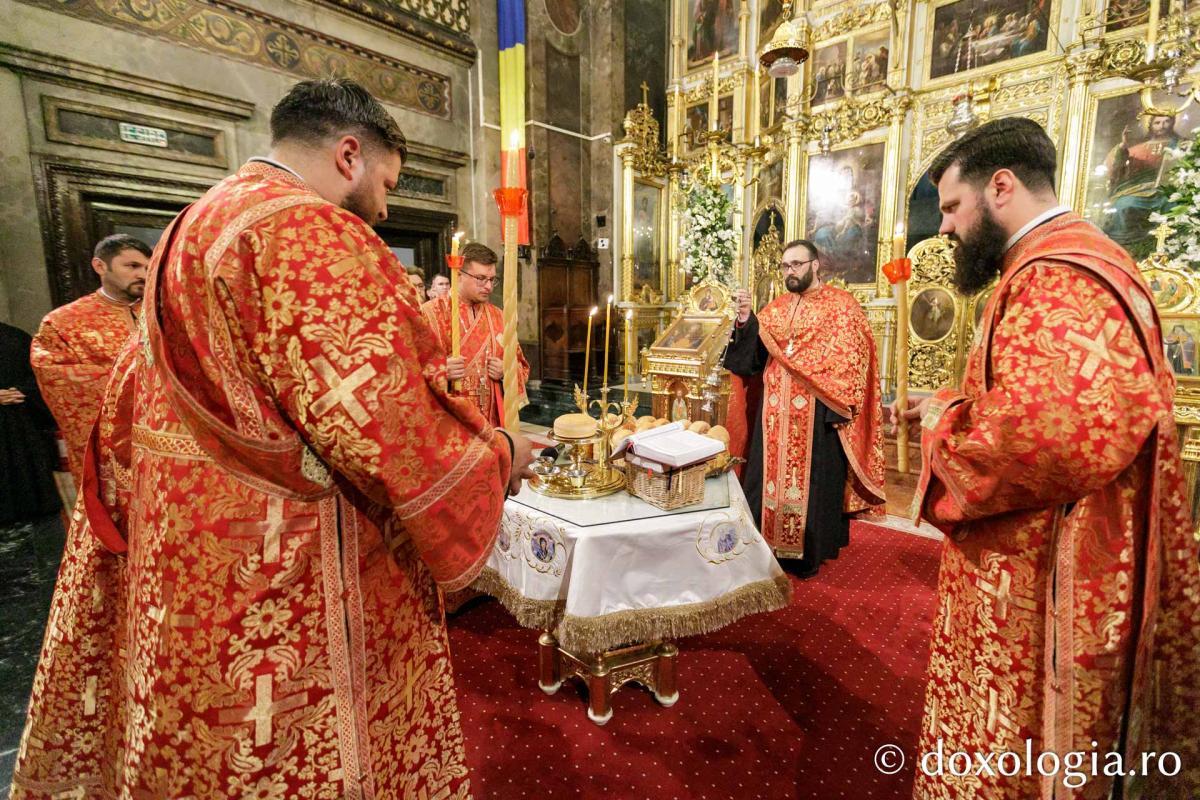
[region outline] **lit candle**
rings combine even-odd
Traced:
[[[900,259],[906,256],[906,247],[905,226],[903,222],[897,222],[894,229],[892,259]]]
[[[709,130],[715,132],[718,128],[718,100],[719,78],[719,53],[714,53],[712,73],[712,92],[709,104]]]
[[[510,139],[510,147],[508,151],[505,187],[517,187],[519,183],[518,161],[519,155],[519,132],[515,129],[511,132]]]
[[[625,377],[624,384],[625,388],[624,392],[623,403],[627,403],[629,399],[629,386],[631,381],[632,365],[632,347],[631,324],[633,313],[632,309],[627,309],[625,316]]]
[[[603,386],[607,390],[609,371],[609,351],[610,339],[611,315],[613,300],[613,294],[610,293],[607,298],[606,315],[605,341],[604,346],[604,365]]]
[[[588,375],[590,364],[590,347],[593,319],[599,308],[593,306],[589,312],[586,340],[585,355],[585,366],[583,384],[583,393],[586,401],[588,386]]]
[[[1147,47],[1146,58],[1147,62],[1152,62],[1155,58],[1157,35],[1160,11],[1160,0],[1151,0],[1149,12],[1149,26],[1147,38]]]
[[[460,351],[461,331],[459,285],[459,267],[451,266],[451,282],[450,295],[451,299],[452,335],[452,357],[460,357]],[[463,231],[457,231],[452,238],[451,255],[453,265],[459,254],[460,241],[463,235]],[[457,388],[457,380],[454,387]]]

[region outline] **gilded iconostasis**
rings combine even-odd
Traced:
[[[1059,197],[1095,223],[1147,267],[1165,267],[1156,217],[1172,203],[1164,186],[1178,152],[1200,128],[1200,103],[1194,102],[1200,49],[1190,32],[1200,16],[1178,0],[1099,0],[897,0],[873,3],[767,0],[672,0],[665,120],[642,103],[628,112],[618,154],[619,298],[634,313],[640,346],[666,329],[678,298],[697,278],[682,269],[688,181],[701,171],[718,172],[738,245],[730,288],[747,287],[760,308],[780,291],[774,268],[780,243],[803,237],[819,245],[824,276],[848,287],[865,307],[877,334],[886,382],[894,380],[895,301],[882,266],[901,253],[914,259],[909,292],[909,382],[917,392],[957,381],[988,293],[962,298],[949,287],[952,251],[938,236],[938,192],[925,174],[934,156],[956,136],[987,119],[1019,114],[1040,122],[1060,148]],[[1174,303],[1175,358],[1179,375],[1200,381],[1196,340],[1200,332],[1191,273],[1161,273],[1156,280],[1187,284],[1192,305]],[[785,41],[800,42],[806,54],[794,74],[775,78],[763,66]]]

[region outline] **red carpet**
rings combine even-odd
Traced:
[[[713,634],[679,641],[679,703],[661,709],[646,690],[628,685],[613,696],[614,718],[602,728],[587,720],[581,682],[570,681],[554,696],[545,696],[536,686],[536,631],[520,628],[498,603],[484,600],[468,607],[450,622],[450,637],[475,795],[480,798],[789,798],[907,798],[911,794],[913,758],[923,703],[924,680],[940,543],[873,525],[855,525],[851,545],[810,580],[794,580],[794,602],[788,609],[749,618]],[[906,769],[890,777],[874,768],[875,750],[887,743],[897,743],[907,755]]]

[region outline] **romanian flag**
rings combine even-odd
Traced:
[[[526,29],[524,0],[498,0],[499,77],[501,145],[501,175],[503,184],[508,186],[509,160],[515,159],[515,186],[527,189],[525,126],[525,49]],[[529,245],[528,204],[518,223],[518,244]]]

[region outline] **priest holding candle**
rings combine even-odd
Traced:
[[[461,260],[461,267],[451,270],[453,287],[449,295],[437,298],[422,305],[422,312],[445,351],[451,354],[447,359],[447,377],[457,385],[459,394],[471,398],[491,424],[516,426],[518,421],[503,420],[504,377],[502,336],[504,329],[503,311],[488,301],[497,280],[498,255],[483,243],[469,242],[456,253]],[[517,345],[517,408],[528,404],[525,387],[530,371],[529,363]],[[457,236],[451,248],[457,249]]]

